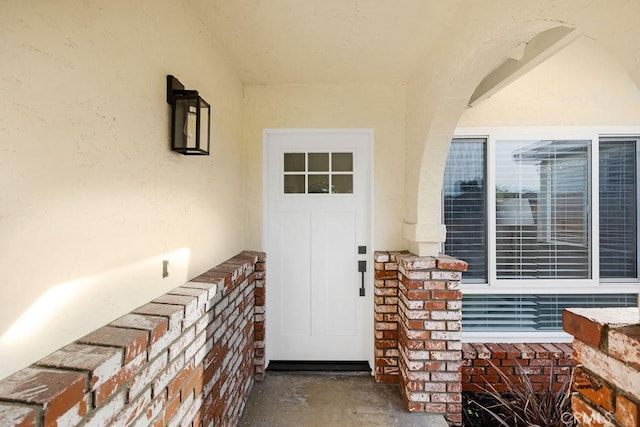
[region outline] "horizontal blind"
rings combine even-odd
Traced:
[[[637,278],[637,188],[636,139],[621,139],[605,138],[600,141],[599,154],[599,185],[600,233],[600,278]]]
[[[553,140],[549,141],[497,141],[495,154],[496,160],[495,172],[496,220],[496,271],[498,279],[564,279],[591,278],[589,241],[589,210],[590,194],[589,153],[590,141]]]
[[[446,165],[443,189],[443,221],[447,228],[447,238],[445,244],[445,253],[452,256],[466,261],[469,266],[464,276],[466,282],[480,281],[484,282],[487,278],[486,206],[485,172],[486,168],[486,141],[482,139],[456,139],[452,140]]]
[[[637,307],[637,294],[567,294],[535,295],[527,294],[489,295],[463,295],[462,320],[464,332],[517,332],[562,331],[562,311],[567,308],[627,307]]]

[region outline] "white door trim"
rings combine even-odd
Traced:
[[[375,246],[373,231],[374,217],[373,213],[374,199],[374,129],[356,128],[343,129],[339,128],[291,128],[273,129],[263,129],[262,163],[263,195],[263,209],[262,246],[264,251],[270,238],[267,225],[271,220],[270,216],[272,208],[268,193],[268,146],[269,136],[298,133],[317,134],[329,134],[333,133],[348,134],[360,134],[366,136],[370,148],[369,189],[369,224],[367,233],[369,237],[369,243],[366,256],[367,263],[366,290],[371,297],[366,299],[365,311],[369,314],[364,318],[364,334],[368,351],[368,359],[373,375],[375,371],[374,328],[374,260],[373,254]],[[269,342],[268,326],[269,318],[269,279],[267,273],[267,291],[265,296],[267,329],[266,334],[266,360],[267,366],[271,358],[271,354]],[[269,271],[269,256],[267,252],[267,271]]]

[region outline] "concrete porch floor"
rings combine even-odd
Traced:
[[[294,373],[268,372],[264,381],[254,385],[240,421],[240,426],[268,426],[272,427],[289,426],[303,427],[326,426],[420,426],[447,427],[447,423],[442,416],[408,412],[403,403],[397,385],[375,383],[372,377],[367,374],[339,373]]]

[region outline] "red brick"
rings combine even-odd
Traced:
[[[401,280],[406,289],[411,290],[424,290],[425,288],[425,283],[426,282],[422,281],[409,280],[406,276],[402,276]]]
[[[549,358],[549,352],[546,348],[539,344],[535,343],[531,343],[527,345],[536,352],[535,353],[536,358],[541,358],[545,359]]]
[[[195,297],[197,301],[197,307],[199,308],[204,307],[208,300],[211,299],[207,290],[202,289],[180,286],[170,291],[167,295],[175,295],[180,296]]]
[[[584,342],[589,345],[598,348],[602,345],[603,341],[604,333],[603,325],[584,316],[569,310],[564,310],[562,314],[563,324],[564,331],[572,335],[577,339]]]
[[[541,346],[545,348],[548,352],[549,353],[549,357],[555,359],[559,359],[563,357],[563,351],[558,348],[555,344],[547,343],[542,343]]]
[[[423,348],[426,350],[446,350],[447,348],[447,342],[445,341],[440,341],[428,340],[430,341],[425,341],[423,344]]]
[[[87,383],[87,375],[76,372],[27,367],[0,381],[0,399],[9,400],[41,405],[45,412],[45,424],[51,423],[82,401],[85,395],[85,387]]]
[[[573,356],[573,348],[571,345],[564,343],[554,343],[555,347],[563,353],[563,358],[572,358]]]
[[[133,329],[139,329],[148,331],[149,335],[149,343],[152,344],[156,342],[165,335],[168,330],[169,324],[168,319],[164,317],[129,313],[110,323],[110,326],[112,326]]]
[[[40,366],[58,368],[69,368],[72,370],[84,370],[89,372],[89,385],[91,390],[94,390],[117,375],[121,369],[123,352],[123,348],[105,347],[75,343],[66,346],[35,363]]]
[[[592,427],[608,427],[612,425],[606,416],[592,407],[578,396],[574,394],[571,399],[574,418],[582,425]]]
[[[467,271],[468,265],[465,261],[460,260],[444,255],[439,255],[436,260],[436,264],[437,268],[442,270],[457,271]]]
[[[169,321],[169,328],[172,329],[177,326],[179,326],[184,318],[184,307],[180,305],[150,303],[149,303],[134,310],[133,313],[166,317]]]
[[[151,401],[151,390],[149,388],[136,399],[127,403],[123,410],[119,412],[115,418],[110,423],[110,425],[119,426],[129,426],[140,416],[144,413]]]
[[[94,394],[94,406],[99,406],[109,399],[119,388],[123,386],[138,373],[147,360],[147,356],[146,352],[141,354],[129,363],[120,369],[116,375],[97,387],[96,388]]]
[[[608,334],[608,351],[610,355],[625,362],[633,365],[637,368],[640,368],[640,324],[615,328],[611,328]]]
[[[431,257],[422,257],[409,254],[405,254],[397,257],[399,266],[400,264],[404,269],[408,271],[413,270],[427,270],[432,269],[436,267],[436,262],[435,258]]]
[[[427,290],[409,290],[406,294],[408,299],[410,300],[414,300],[425,301],[431,299],[431,291]]]
[[[471,343],[472,347],[476,350],[477,355],[477,359],[483,359],[487,360],[491,358],[491,351],[484,344],[480,343]]]
[[[78,340],[79,343],[83,343],[101,345],[115,347],[119,347],[124,349],[124,365],[129,363],[146,350],[148,343],[148,335],[147,331],[132,329],[128,329],[105,326],[93,332]]]
[[[460,291],[446,290],[448,291],[435,290],[433,292],[432,290],[432,295],[433,299],[440,300],[458,300],[462,298],[462,294]]]
[[[640,426],[640,408],[637,402],[632,401],[623,395],[619,395],[616,400],[616,418],[620,423],[621,427],[636,427]]]
[[[498,344],[490,343],[485,344],[485,345],[489,350],[491,353],[491,358],[494,359],[504,359],[506,356],[506,351],[504,351],[502,347]]]
[[[0,402],[0,425],[3,425],[17,427],[36,427],[37,412],[35,408],[28,407],[10,403]]]
[[[162,370],[166,369],[167,363],[167,353],[165,353],[148,364],[142,369],[138,371],[129,386],[128,396],[128,400],[132,400],[148,386]],[[157,395],[153,396],[157,398]]]
[[[424,284],[424,289],[433,290],[445,290],[446,288],[446,284],[445,282],[435,281],[425,281]]]
[[[168,397],[171,398],[175,395],[181,390],[184,383],[186,379],[190,377],[194,370],[193,362],[189,362],[188,364],[183,367],[167,385]]]
[[[375,272],[375,279],[381,280],[388,279],[394,279],[398,277],[398,271],[388,270],[382,271],[378,270],[376,271]]]
[[[520,352],[513,344],[505,343],[501,343],[500,345],[505,352],[506,354],[506,358],[514,359],[520,357]]]
[[[176,396],[175,398],[169,400],[166,405],[163,414],[163,425],[167,425],[169,420],[173,418],[177,412],[180,405],[180,396]]]
[[[462,346],[463,358],[466,359],[474,359],[477,355],[477,353],[474,347],[469,343],[463,343]]]
[[[515,349],[516,348],[521,352],[520,357],[520,358],[525,359],[531,359],[535,358],[535,351],[532,349],[526,344],[521,343],[518,343],[514,344]]]
[[[424,412],[424,407],[425,407],[424,403],[414,402],[407,402],[408,411],[411,412]]]
[[[376,380],[377,382],[386,383],[397,383],[399,379],[397,375],[376,375]]]
[[[446,404],[438,403],[428,403],[424,405],[424,412],[433,413],[446,413]]]

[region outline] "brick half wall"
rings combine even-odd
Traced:
[[[573,417],[580,426],[595,426],[638,427],[640,423],[640,320],[638,308],[602,308],[580,309],[576,308],[563,311],[563,329],[574,336],[573,343],[577,365],[573,387],[572,404]]]
[[[172,426],[177,425],[233,425],[237,424],[254,381],[264,378],[264,321],[265,257],[263,253],[245,251],[183,285],[55,352],[32,365],[0,381],[0,426],[107,425]]]
[[[540,391],[548,387],[550,379],[554,390],[558,390],[565,381],[569,381],[575,364],[572,347],[568,344],[558,343],[527,344],[523,343],[506,344],[490,343],[463,343],[462,348],[463,363],[462,370],[462,392],[480,392],[491,389],[489,385],[499,392],[508,391],[505,379],[501,374],[505,375],[510,382],[517,383],[520,374],[527,375],[532,383],[534,390]]]

